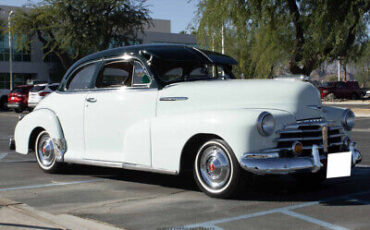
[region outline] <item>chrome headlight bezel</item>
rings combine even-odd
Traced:
[[[347,109],[345,110],[344,111],[342,117],[342,125],[347,131],[351,131],[354,126],[355,122],[355,115],[352,110],[348,109]]]
[[[276,123],[274,118],[272,114],[268,112],[264,111],[258,116],[257,123],[257,129],[262,136],[269,136],[274,132]]]

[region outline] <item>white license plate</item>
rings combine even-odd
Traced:
[[[11,100],[14,100],[14,97],[11,97]]]
[[[347,177],[351,176],[352,159],[352,155],[351,152],[342,152],[338,153],[334,153],[328,154],[327,165],[327,172],[326,177],[329,178]]]

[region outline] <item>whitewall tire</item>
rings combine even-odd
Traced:
[[[199,149],[194,162],[194,177],[198,186],[203,192],[212,197],[223,198],[227,198],[233,196],[237,192],[239,185],[240,180],[241,182],[240,168],[239,164],[233,152],[226,142],[220,139],[212,139],[203,144]]]
[[[52,140],[52,139],[47,131],[43,131],[38,134],[38,135],[36,139],[35,146],[35,153],[37,160],[38,164],[43,171],[52,173],[58,171],[60,167],[60,163],[56,161],[54,144]]]

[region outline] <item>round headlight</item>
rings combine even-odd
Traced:
[[[355,116],[351,109],[346,109],[343,113],[342,124],[345,129],[349,131],[354,127],[355,121]]]
[[[259,116],[257,122],[257,128],[260,134],[264,136],[268,136],[272,134],[275,128],[275,120],[273,116],[268,112],[262,112]]]

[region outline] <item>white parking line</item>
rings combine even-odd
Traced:
[[[356,165],[356,167],[363,168],[370,168],[370,165],[358,164],[360,165]]]
[[[0,161],[8,155],[8,153],[4,152],[5,153],[1,153],[0,156]]]
[[[349,229],[340,226],[334,225],[324,221],[314,218],[304,215],[292,211],[286,210],[280,212],[290,216],[303,220],[309,222],[325,227],[334,230],[347,230]]]
[[[259,212],[242,215],[238,216],[215,220],[184,226],[185,229],[190,228],[205,228],[216,227],[215,225],[224,223],[234,221],[251,218],[254,217],[262,216],[274,213],[284,213],[285,211],[289,211],[300,208],[308,207],[319,204],[325,202],[351,198],[351,197],[356,196],[368,194],[370,194],[370,190],[368,191],[367,191],[339,196],[317,201],[308,202],[296,205],[288,206],[287,206],[280,208],[272,209]],[[340,226],[333,225],[333,227],[339,227],[340,230],[341,229],[347,229]],[[307,216],[306,221],[310,220],[314,220],[309,218],[312,218]],[[327,223],[323,221],[319,223],[325,224],[323,223],[331,225],[330,223]],[[298,214],[297,212],[297,215],[303,216],[305,215]],[[315,220],[320,221],[322,220],[315,219]],[[333,229],[338,229],[338,228],[330,228]],[[218,226],[217,229],[221,229]]]
[[[17,163],[32,162],[36,162],[36,160],[7,160],[0,162],[1,163]]]
[[[14,187],[4,188],[0,188],[0,192],[7,191],[21,190],[30,189],[41,188],[46,187],[50,187],[68,185],[79,184],[86,183],[99,182],[105,180],[103,179],[93,179],[91,180],[86,180],[67,182],[57,182],[46,184],[41,184],[24,186]]]
[[[351,131],[356,132],[370,132],[370,129],[365,129],[355,128]]]

